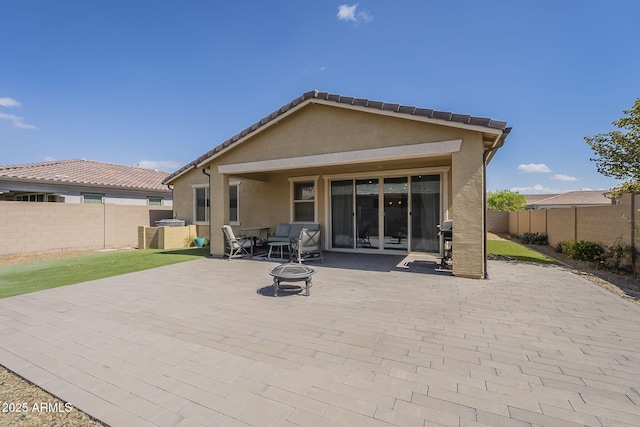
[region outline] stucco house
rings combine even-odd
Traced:
[[[173,187],[174,217],[199,225],[199,233],[210,236],[212,255],[223,255],[224,243],[221,226],[228,223],[237,229],[269,227],[273,232],[278,224],[292,222],[318,222],[321,226],[324,250],[332,251],[405,254],[416,251],[438,254],[441,248],[436,226],[446,219],[453,219],[453,272],[456,276],[479,278],[486,277],[485,234],[485,181],[486,165],[503,144],[510,130],[505,122],[459,114],[311,91],[295,99],[173,173],[163,182]]]
[[[172,206],[172,192],[162,182],[169,174],[162,171],[100,162],[79,158],[81,159],[59,160],[35,163],[0,166],[0,200],[9,201],[104,204],[109,203],[127,205],[162,206]]]

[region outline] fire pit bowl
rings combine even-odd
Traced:
[[[278,297],[278,291],[281,282],[289,282],[304,281],[306,289],[305,296],[310,296],[311,277],[316,271],[308,266],[298,263],[288,263],[286,264],[282,264],[271,269],[269,273],[273,278],[274,296]]]

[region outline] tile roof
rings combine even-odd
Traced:
[[[82,159],[52,161],[37,163],[0,166],[0,179],[6,179],[47,183],[57,183],[80,184],[90,186],[127,189],[162,191],[170,191],[162,182],[169,174],[161,171],[106,163]]]
[[[504,121],[499,121],[486,118],[429,109],[371,100],[367,99],[350,97],[314,90],[307,92],[238,133],[188,164],[179,169],[166,178],[163,182],[169,182],[175,177],[205,161],[219,152],[262,127],[297,106],[308,100],[318,100],[362,107],[405,115],[417,116],[475,126],[479,126],[502,131],[505,138],[511,130]]]
[[[540,206],[563,205],[573,206],[584,205],[607,205],[611,204],[611,199],[607,198],[604,194],[608,193],[608,190],[585,190],[583,191],[572,191],[548,197],[541,200],[533,201],[532,205]]]
[[[559,194],[556,193],[552,194],[525,194],[526,204],[528,205],[535,204],[537,201],[545,199],[553,196],[557,196]]]

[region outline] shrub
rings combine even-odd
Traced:
[[[604,252],[601,246],[594,242],[581,240],[574,243],[571,248],[569,256],[573,259],[590,262],[599,262]]]
[[[541,245],[548,245],[548,236],[543,233],[537,233],[539,232],[531,233],[527,232],[522,235],[522,243],[526,244]]]
[[[572,245],[576,242],[572,240],[565,240],[563,241],[559,241],[556,245],[556,251],[560,253],[564,253],[565,255],[570,256],[569,255]]]
[[[601,262],[604,251],[597,243],[589,241],[572,241],[562,241],[557,243],[556,248],[557,251],[566,255],[572,259],[590,262]]]
[[[635,255],[635,249],[631,246],[623,243],[619,237],[612,246],[606,248],[602,257],[602,264],[606,269],[618,272],[623,271],[635,273],[633,260]]]

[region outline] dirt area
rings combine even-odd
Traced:
[[[83,250],[74,250],[56,251],[36,253],[30,253],[11,255],[0,256],[0,266],[7,265],[27,263],[51,260],[56,259],[68,258],[92,255],[103,253],[106,251],[110,251],[111,249],[103,250],[105,249],[87,249]]]
[[[557,252],[553,246],[531,245],[523,245],[526,247],[540,253],[561,263],[574,273],[607,290],[639,306],[640,306],[640,277],[634,278],[632,274],[622,273],[617,273],[597,268],[586,262],[574,260],[561,253]],[[488,239],[501,240],[511,240],[517,243],[522,244],[520,240],[515,237],[504,234],[500,235],[496,235],[492,233],[488,233]]]

